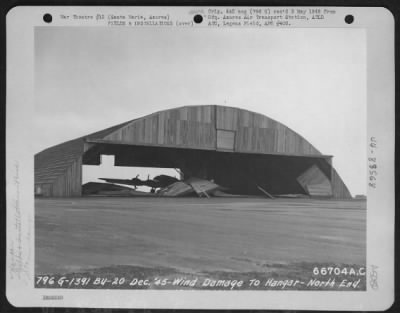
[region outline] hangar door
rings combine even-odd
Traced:
[[[330,180],[326,176],[320,169],[317,165],[313,165],[298,177],[297,180],[303,188],[310,196],[323,197],[332,197],[332,188]]]

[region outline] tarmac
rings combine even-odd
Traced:
[[[271,264],[298,262],[314,262],[334,264],[366,264],[366,201],[347,200],[273,199],[249,198],[182,198],[82,197],[83,198],[53,199],[35,198],[35,274],[75,273],[94,268],[117,265],[126,265],[173,268],[192,273],[204,271],[258,271]]]

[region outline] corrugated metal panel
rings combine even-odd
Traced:
[[[52,196],[58,197],[67,196],[77,196],[81,195],[82,175],[82,162],[80,157],[68,167],[66,169],[63,174],[56,179],[52,185]]]
[[[310,196],[331,197],[332,195],[332,187],[330,182],[323,172],[322,172],[317,165],[313,165],[296,179],[303,188]]]
[[[228,121],[237,120],[237,126],[233,129],[237,129],[236,151],[240,152],[273,154],[304,155],[317,155],[322,154],[302,137],[287,127],[274,120],[260,114],[240,109],[231,108],[228,110],[217,110],[217,113],[224,114],[229,113],[226,117],[217,116],[217,121],[220,121],[221,128],[232,129]]]
[[[63,143],[44,150],[35,155],[34,165],[35,169],[35,193],[41,192],[43,196],[51,197],[64,196],[76,196],[81,194],[82,168],[82,156],[84,152],[84,148],[85,138],[99,139],[132,121],[130,121],[76,139],[69,141]]]
[[[333,167],[332,170],[332,177],[331,181],[333,190],[333,196],[334,198],[343,199],[350,199],[352,198],[351,194],[346,186],[337,172]]]
[[[185,107],[156,113],[134,121],[123,127],[105,136],[104,140],[123,141],[124,143],[158,145],[164,145],[180,147],[191,147],[211,149],[215,147],[216,134],[214,113],[213,106],[203,106],[199,107]]]
[[[70,141],[43,151],[36,155],[35,156],[35,192],[40,189],[43,196],[51,197],[80,195],[81,181],[81,165],[78,165],[83,153],[83,138],[78,138],[78,139]]]
[[[235,145],[235,132],[233,131],[221,130],[217,130],[217,149],[229,150],[233,150]]]
[[[239,125],[238,117],[239,115],[239,110],[235,108],[219,106],[216,106],[216,128],[218,129],[236,131]]]

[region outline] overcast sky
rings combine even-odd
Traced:
[[[302,135],[324,154],[334,155],[333,163],[353,195],[366,193],[366,40],[364,30],[352,28],[340,29],[267,29],[163,28],[37,27],[35,33],[35,132],[39,134],[33,143],[36,152],[59,143],[160,110],[186,105],[218,104],[242,108],[260,113],[277,120]],[[108,175],[130,178],[136,176],[137,169],[121,169],[118,173],[111,170],[110,161],[106,161],[99,172],[99,167],[84,166],[84,182]],[[142,179],[146,173],[141,172]]]

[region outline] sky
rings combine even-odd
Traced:
[[[35,133],[33,145],[36,152],[59,143],[161,110],[187,105],[217,104],[241,108],[263,114],[284,124],[303,136],[323,154],[333,155],[333,164],[353,195],[366,193],[366,37],[363,29],[321,28],[278,29],[266,28],[163,28],[145,27],[141,28],[97,27],[36,27],[35,34]],[[125,178],[135,177],[138,172],[143,180],[149,171],[132,168],[113,168],[111,158],[104,158],[101,167],[84,166],[83,182],[94,181],[99,177],[109,176]],[[175,170],[163,171],[151,171],[151,177],[160,173],[176,175]]]

